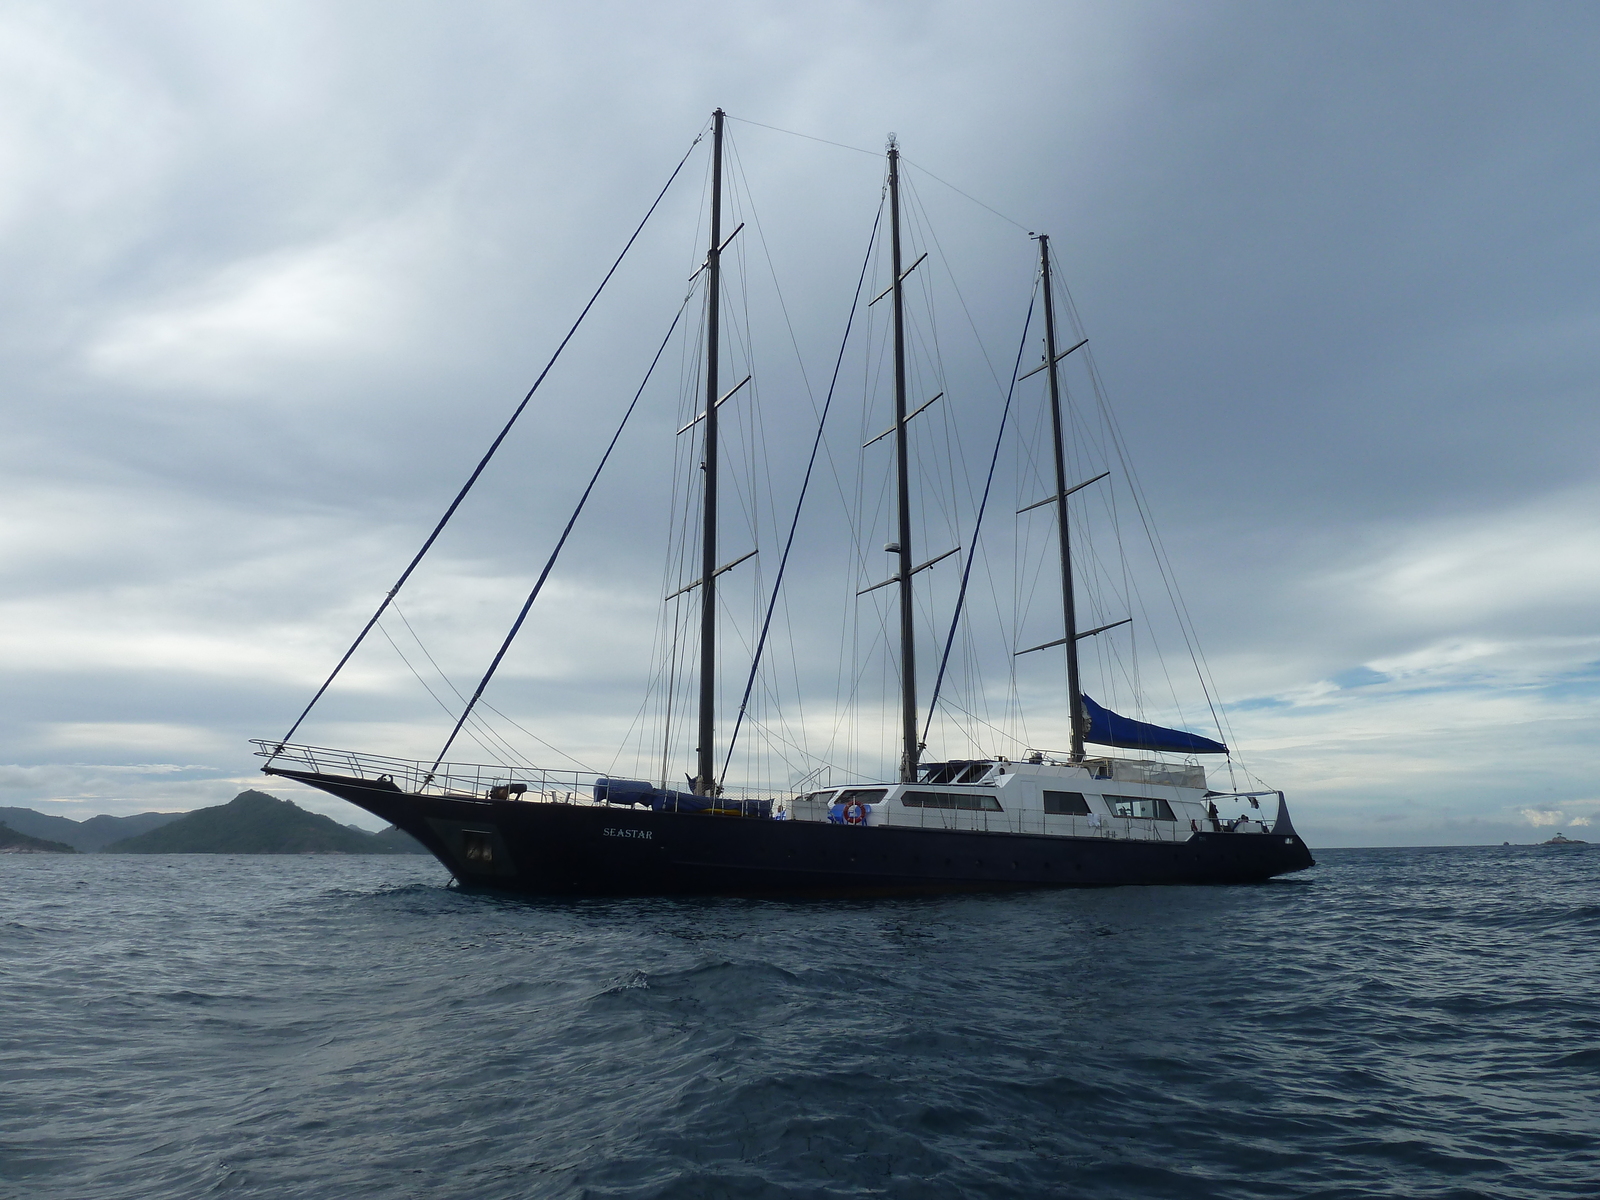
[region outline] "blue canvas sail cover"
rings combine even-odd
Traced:
[[[1119,748],[1187,753],[1229,753],[1226,745],[1199,735],[1130,719],[1106,709],[1084,694],[1081,698],[1087,720],[1084,741],[1096,744]]]
[[[649,807],[658,812],[666,811],[690,813],[737,810],[748,816],[770,817],[772,801],[768,800],[737,800],[707,797],[691,793],[659,788],[650,782],[600,777],[595,781],[593,793],[595,801],[616,804],[635,804]]]

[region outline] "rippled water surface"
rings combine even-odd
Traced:
[[[1314,872],[1259,887],[1119,889],[884,902],[520,901],[457,892],[429,859],[36,856],[0,859],[0,1192],[21,1197],[967,1197],[1596,1197],[1600,1186],[1600,848],[1323,851]]]

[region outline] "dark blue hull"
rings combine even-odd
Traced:
[[[928,893],[1016,888],[1256,882],[1314,866],[1312,856],[1297,834],[1197,833],[1180,843],[895,827],[867,827],[652,811],[630,807],[415,795],[371,780],[270,768],[269,773],[294,779],[345,799],[406,831],[425,845],[464,885],[546,895],[847,895]]]

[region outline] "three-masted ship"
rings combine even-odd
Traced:
[[[416,837],[465,885],[540,894],[887,894],[1007,888],[1260,881],[1314,865],[1279,791],[1212,790],[1195,756],[1228,754],[1222,741],[1117,715],[1082,692],[1078,645],[1125,622],[1081,630],[1075,602],[1069,497],[1098,481],[1068,482],[1059,365],[1085,343],[1059,348],[1049,237],[1037,235],[1044,329],[1043,361],[1034,371],[1047,372],[1054,493],[1032,506],[1052,508],[1060,579],[1062,636],[1016,653],[1064,648],[1069,745],[1065,751],[926,762],[918,685],[913,579],[939,559],[916,563],[907,428],[920,409],[908,413],[905,285],[918,263],[902,264],[901,153],[892,139],[887,152],[890,287],[894,385],[894,506],[893,575],[867,589],[897,588],[900,760],[896,778],[755,797],[729,789],[717,771],[718,580],[735,563],[719,564],[719,408],[742,383],[724,394],[719,369],[722,256],[733,236],[723,232],[723,112],[711,120],[709,244],[702,266],[705,307],[702,405],[698,414],[700,501],[699,575],[685,588],[699,604],[695,769],[685,788],[564,770],[448,763],[446,757],[548,576],[554,555],[439,755],[431,762],[305,745],[294,740],[300,725],[406,582],[505,436],[504,431],[353,645],[284,738],[257,742],[266,773],[307,784],[354,804]],[[1270,821],[1259,807],[1265,797],[1277,801]],[[1226,818],[1219,804],[1248,811]]]

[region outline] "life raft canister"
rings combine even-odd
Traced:
[[[857,800],[851,800],[844,805],[842,812],[844,823],[851,825],[863,825],[866,820],[868,810],[864,804]]]

